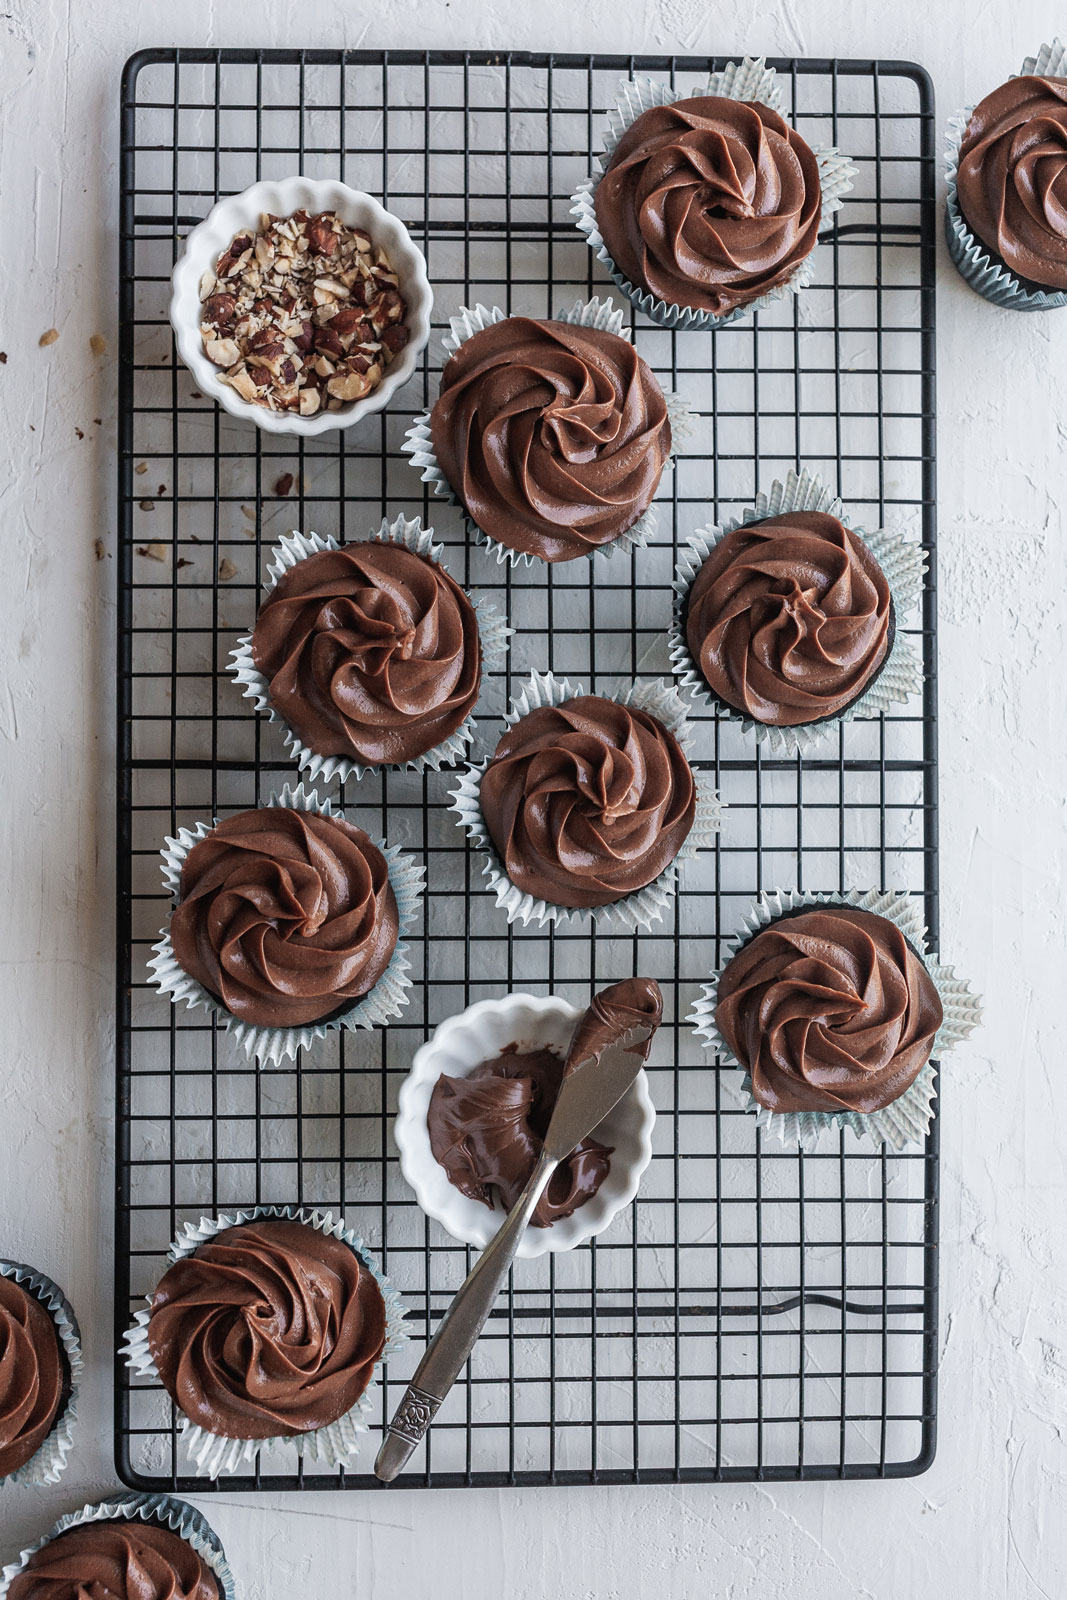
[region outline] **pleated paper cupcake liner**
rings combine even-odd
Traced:
[[[126,1493],[104,1502],[86,1505],[79,1510],[62,1516],[50,1531],[34,1544],[23,1550],[15,1562],[3,1568],[0,1574],[0,1600],[4,1600],[12,1582],[33,1556],[55,1538],[72,1528],[91,1523],[108,1521],[125,1522],[138,1520],[148,1524],[155,1524],[176,1534],[192,1547],[215,1576],[222,1600],[236,1600],[236,1585],[221,1542],[200,1511],[188,1503],[168,1495],[137,1493]]]
[[[59,1481],[72,1446],[80,1381],[84,1368],[78,1323],[72,1308],[60,1289],[50,1278],[28,1265],[0,1258],[0,1277],[9,1278],[40,1301],[51,1317],[67,1364],[69,1388],[65,1403],[61,1403],[50,1432],[33,1456],[14,1472],[0,1478],[0,1489],[5,1484],[51,1485]]]
[[[412,465],[419,469],[422,481],[432,484],[433,491],[461,509],[469,534],[485,546],[502,563],[536,565],[543,558],[500,544],[479,528],[450,484],[437,459],[430,430],[431,411],[426,411],[413,422],[400,448],[410,456]],[[632,334],[624,328],[624,312],[610,301],[594,297],[588,301],[578,301],[568,310],[559,310],[555,320],[608,332],[629,340]],[[471,309],[464,307],[450,319],[451,333],[442,341],[449,359],[467,339],[493,325],[510,319],[499,307],[488,309],[480,304]],[[610,557],[618,550],[626,552],[654,541],[658,525],[654,503],[623,533],[606,545],[595,546],[585,559],[601,556]],[[687,400],[673,391],[664,391],[673,444],[664,472],[672,464],[680,443],[693,435],[696,422]]]
[[[231,672],[256,710],[283,727],[288,752],[312,781],[344,782],[383,770],[438,770],[463,760],[476,728],[477,706],[453,734],[424,753],[405,762],[368,767],[349,757],[318,754],[305,745],[271,704],[269,680],[254,664],[251,633],[241,638],[231,656]],[[489,674],[504,669],[511,630],[492,604],[480,597],[471,601],[476,617],[482,660],[481,699]],[[265,592],[270,594],[284,574],[312,554],[341,547],[335,537],[295,531],[282,538],[272,555]],[[399,545],[443,568],[444,544],[434,542],[432,527],[422,528],[420,518],[407,519],[401,514],[391,523],[385,518],[378,532],[367,537],[378,541]]]
[[[362,1437],[369,1431],[374,1411],[373,1394],[379,1383],[383,1362],[405,1345],[409,1336],[404,1324],[405,1310],[399,1295],[360,1236],[339,1218],[305,1207],[268,1205],[248,1208],[186,1225],[167,1251],[169,1264],[192,1256],[201,1245],[225,1230],[261,1219],[289,1220],[304,1223],[329,1237],[345,1241],[378,1283],[385,1303],[386,1339],[369,1384],[353,1408],[336,1421],[305,1433],[246,1440],[211,1433],[194,1423],[175,1405],[181,1420],[182,1442],[199,1475],[215,1478],[235,1472],[262,1450],[287,1451],[331,1467],[349,1464],[358,1451]],[[123,1336],[120,1353],[139,1377],[162,1383],[148,1343],[149,1310],[137,1311],[134,1324]]]
[[[928,950],[922,904],[905,891],[853,890],[840,894],[779,890],[764,893],[747,914],[743,929],[730,940],[725,956],[687,1019],[707,1047],[743,1073],[747,1108],[755,1113],[758,1125],[785,1143],[809,1150],[815,1148],[822,1134],[838,1127],[849,1127],[856,1136],[900,1150],[924,1143],[932,1119],[936,1072],[934,1064],[974,1031],[981,1019],[981,1004],[966,982]],[[940,996],[944,1015],[928,1061],[912,1085],[892,1104],[875,1113],[841,1112],[775,1113],[761,1106],[752,1094],[750,1074],[724,1041],[715,1020],[719,982],[731,959],[752,936],[792,911],[822,905],[848,906],[871,912],[896,924],[922,961]]]
[[[646,929],[661,919],[676,891],[678,864],[713,844],[719,831],[724,804],[706,776],[693,769],[697,806],[692,829],[671,864],[651,883],[635,893],[605,905],[588,908],[563,907],[538,899],[517,887],[508,876],[487,828],[480,801],[480,782],[489,765],[489,758],[476,765],[469,765],[452,794],[452,810],[485,859],[483,873],[510,922],[563,925],[590,921],[612,923],[629,932]],[[686,755],[692,743],[683,700],[670,683],[658,681],[649,683],[634,683],[619,695],[603,696],[652,716],[673,734]],[[534,673],[513,701],[503,723],[509,728],[539,706],[559,706],[585,693],[583,687],[549,673]]]
[[[376,1027],[401,1014],[411,985],[406,938],[421,905],[424,868],[396,846],[388,846],[384,840],[371,839],[385,859],[398,910],[398,941],[385,971],[374,986],[342,1014],[300,1027],[272,1028],[243,1022],[228,1011],[219,999],[188,974],[177,960],[171,941],[169,925],[162,930],[149,965],[150,981],[176,1004],[183,1001],[187,1008],[203,1007],[219,1018],[250,1059],[278,1065],[332,1032]],[[162,852],[163,877],[175,905],[178,901],[182,866],[191,849],[217,826],[217,819],[180,829],[176,838],[167,837]],[[345,819],[344,813],[302,785],[271,796],[266,805]]]
[[[608,127],[598,161],[600,172],[579,184],[572,197],[571,211],[594,254],[606,267],[614,283],[643,314],[663,328],[720,328],[761,310],[791,294],[799,294],[814,278],[816,250],[812,250],[787,279],[746,304],[720,316],[698,308],[668,303],[633,284],[616,265],[598,227],[595,203],[596,189],[623,134],[646,110],[693,97],[691,91],[682,92],[643,75],[620,83],[614,108],[608,114]],[[776,72],[761,59],[747,58],[710,77],[703,93],[744,102],[756,101],[780,113],[782,100]],[[828,226],[830,218],[842,207],[844,195],[851,190],[856,169],[851,160],[832,147],[813,149],[819,171],[821,190],[820,232]]]
[[[961,145],[975,107],[970,105],[950,118],[945,158],[947,185],[945,232],[950,256],[964,280],[974,291],[993,304],[1021,312],[1045,311],[1067,306],[1067,291],[1048,289],[1019,277],[986,245],[973,233],[960,209],[958,194],[958,166]],[[1067,77],[1067,47],[1057,38],[1050,44],[1042,45],[1037,55],[1024,59],[1019,76]]]
[[[696,531],[680,554],[673,584],[675,600],[668,640],[672,669],[682,687],[730,720],[738,722],[776,755],[806,754],[845,722],[878,716],[921,690],[924,676],[918,640],[903,631],[906,618],[920,603],[927,562],[919,544],[887,530],[867,531],[850,523],[840,502],[818,477],[805,470],[798,474],[791,470],[784,483],[776,479],[768,493],[759,492],[754,506],[725,522]],[[859,696],[832,717],[796,726],[778,727],[755,721],[713,693],[691,653],[686,635],[686,614],[690,589],[705,561],[722,538],[739,527],[792,511],[819,511],[834,516],[859,537],[875,557],[889,584],[894,622],[893,639],[880,670]]]

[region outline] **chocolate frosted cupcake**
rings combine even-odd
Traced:
[[[637,78],[621,86],[600,161],[603,174],[578,186],[572,207],[579,225],[618,285],[644,313],[667,327],[722,323],[804,286],[811,278],[810,258],[820,231],[851,184],[852,166],[834,151],[814,151],[781,114],[781,95],[775,72],[760,61],[747,60],[711,77],[705,94],[684,96],[648,78]]]
[[[125,1600],[234,1600],[234,1582],[220,1542],[200,1512],[185,1502],[169,1496],[132,1493],[89,1506],[61,1518],[50,1533],[3,1570],[0,1593],[10,1600]]]
[[[471,836],[489,855],[486,875],[510,919],[565,920],[572,914],[609,910],[631,928],[658,918],[673,891],[676,861],[712,839],[719,826],[719,799],[689,765],[684,711],[677,695],[664,684],[635,685],[618,699],[573,692],[569,683],[535,673],[506,720],[506,730],[490,760],[470,770],[454,794],[454,807]]]
[[[805,749],[841,720],[877,713],[906,698],[921,685],[921,668],[913,639],[898,634],[898,617],[917,604],[925,561],[919,548],[883,531],[865,535],[843,521],[842,506],[816,478],[806,473],[776,485],[740,518],[692,537],[679,563],[674,586],[677,600],[670,640],[672,664],[681,681],[740,719],[783,753]]]
[[[667,394],[622,331],[622,312],[595,300],[555,319],[541,320],[477,308],[454,317],[439,397],[431,413],[415,422],[404,445],[425,479],[462,506],[472,529],[502,559],[557,563],[645,543],[656,530],[651,504],[674,446],[675,433],[689,430],[688,408],[675,396]]]
[[[248,1052],[264,1060],[279,1060],[335,1027],[371,1026],[399,1012],[408,986],[406,948],[398,938],[414,917],[422,871],[395,849],[376,841],[301,788],[214,825],[182,830],[164,849],[164,875],[177,903],[149,967],[159,988],[191,1006],[206,1005],[221,1015]]]
[[[70,1449],[76,1414],[77,1384],[82,1368],[79,1332],[73,1312],[55,1283],[33,1269],[18,1262],[0,1260],[0,1486],[5,1482],[47,1484],[58,1481]]]
[[[1024,63],[1021,76],[1010,79],[953,122],[949,145],[946,229],[950,253],[969,285],[995,303],[1022,310],[1049,309],[1067,304],[1067,53],[1058,40]]]
[[[78,1600],[87,1594],[111,1600],[219,1600],[221,1590],[211,1569],[190,1544],[168,1529],[136,1521],[86,1523],[62,1532],[33,1554],[9,1587],[7,1600]]]
[[[839,1123],[899,1147],[924,1138],[932,1113],[935,1047],[941,1055],[976,1027],[981,1010],[965,984],[926,951],[921,910],[906,894],[851,891],[842,897],[774,892],[758,904],[690,1019],[707,1042],[742,1068],[752,1109],[783,1138],[811,1144],[823,1129]]]
[[[299,1453],[334,1462],[347,1460],[367,1426],[365,1398],[385,1353],[402,1339],[398,1299],[360,1239],[328,1216],[268,1207],[191,1226],[171,1250],[171,1262],[124,1341],[128,1364],[163,1384],[182,1416],[186,1443],[201,1469],[212,1475],[233,1469],[266,1445],[293,1441]]]
[[[438,768],[461,757],[475,727],[473,715],[486,673],[504,666],[508,630],[491,606],[470,599],[439,562],[443,547],[433,543],[433,530],[399,516],[373,539],[339,547],[334,539],[296,533],[282,540],[273,557],[267,593],[251,635],[241,640],[233,655],[235,676],[255,705],[283,722],[291,752],[311,776],[344,781],[384,766]]]

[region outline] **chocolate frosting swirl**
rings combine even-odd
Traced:
[[[170,933],[175,956],[186,972],[217,997],[236,1018],[254,1025],[274,1027],[302,1026],[328,1016],[369,991],[384,973],[398,940],[398,911],[383,855],[363,831],[335,817],[277,807],[245,811],[223,821],[191,849],[182,866],[179,903],[172,914]]]
[[[147,1340],[161,1380],[182,1412],[209,1433],[229,1438],[252,1439],[303,1434],[332,1423],[352,1409],[369,1384],[385,1342],[386,1316],[381,1287],[348,1244],[297,1221],[262,1219],[225,1230],[170,1267],[159,1282],[151,1302]]]
[[[596,695],[581,695],[558,707],[543,706],[531,711],[505,732],[480,782],[480,802],[486,825],[509,878],[519,889],[554,905],[576,908],[603,905],[633,893],[655,880],[673,861],[693,825],[696,801],[693,774],[675,736],[648,713]]]
[[[1067,78],[1024,76],[1010,80],[981,101],[972,114],[961,143],[957,177],[959,208],[973,232],[1017,274],[1046,288],[1067,290]]]
[[[137,1520],[85,1523],[59,1534],[28,1559],[25,1568],[12,1580],[7,1600],[218,1600],[220,1590],[214,1574],[191,1545],[167,1528]]]
[[[43,1303],[11,1278],[0,1275],[0,1478],[11,1474],[31,1459],[50,1433],[60,1405],[65,1381],[65,1369],[55,1323]]]
[[[664,395],[655,377],[629,341],[603,330],[513,316],[468,338],[446,364],[430,423],[433,446],[441,468],[471,518],[486,535],[509,548],[553,562],[573,560],[615,540],[649,508],[671,449],[671,431]]]
[[[710,553],[690,587],[684,624],[690,653],[711,689],[721,700],[759,723],[785,727],[814,722],[838,713],[860,695],[881,668],[891,643],[893,623],[889,584],[863,540],[826,513],[794,511],[740,527],[725,535]]]
[[[669,304],[692,307],[718,316],[747,304],[788,279],[816,245],[822,204],[818,163],[808,144],[778,113],[760,104],[707,95],[647,109],[625,130],[595,191],[598,230],[615,264],[630,282]]]
[[[253,660],[269,682],[270,703],[306,747],[319,755],[352,758],[365,765],[402,764],[428,751],[455,733],[475,708],[481,680],[481,655],[475,609],[466,595],[441,566],[389,541],[372,541],[314,553],[287,571],[260,609],[252,640]]]
[[[470,1198],[509,1212],[522,1192],[536,1164],[564,1074],[564,1061],[548,1050],[507,1053],[477,1066],[463,1079],[442,1074],[432,1092],[427,1118],[432,1151],[453,1185]],[[544,1228],[572,1213],[596,1193],[609,1170],[612,1149],[587,1136],[554,1172],[532,1215],[531,1225]]]
[[[633,1028],[647,1029],[647,1037],[635,1047],[646,1061],[652,1040],[662,1018],[662,994],[655,980],[634,976],[610,986],[595,996],[577,1026],[568,1051],[568,1066],[577,1065],[599,1055]]]
[[[776,920],[741,947],[720,976],[715,1017],[721,1036],[751,1077],[752,1094],[761,1105],[774,1112],[874,1112],[892,1103],[912,1085],[929,1058],[943,1015],[939,994],[925,966],[894,922],[867,911],[843,907],[821,907]]]

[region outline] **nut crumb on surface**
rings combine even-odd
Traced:
[[[89,340],[90,349],[93,354],[99,356],[107,353],[107,341],[100,333],[94,333]]]
[[[53,344],[59,339],[59,332],[57,328],[53,327],[44,332],[39,339],[39,347],[45,347]]]
[[[137,463],[134,470],[139,475],[144,475],[148,469],[148,464],[145,460]]]
[[[227,581],[236,576],[238,570],[236,564],[228,558],[223,557],[220,561],[218,567],[218,576],[221,581]]]
[[[150,499],[142,499],[139,503],[139,509],[145,512],[153,511],[155,507],[155,501]]]
[[[97,562],[105,559],[107,552],[102,538],[98,537],[94,540],[94,551]]]
[[[168,547],[160,542],[155,542],[142,546],[136,547],[136,554],[163,563],[168,562]]]
[[[323,409],[335,411],[366,396],[380,383],[386,366],[408,342],[407,307],[387,254],[363,230],[347,226],[333,211],[312,215],[301,209],[288,218],[262,215],[259,231],[238,233],[201,280],[201,333],[205,354],[220,370],[220,377],[247,402],[309,418]]]
[[[273,485],[273,493],[280,497],[284,497],[288,496],[293,486],[294,480],[294,474],[289,471],[280,475]]]
[[[0,365],[6,365],[8,360],[8,356],[6,351],[0,351]]]
[[[242,513],[248,520],[255,521],[257,514],[255,508],[248,505],[242,504],[240,508]]]

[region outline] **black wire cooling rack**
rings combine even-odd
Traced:
[[[160,1274],[168,1243],[183,1220],[258,1202],[302,1202],[342,1212],[379,1254],[406,1301],[414,1340],[379,1391],[379,1416],[393,1412],[426,1337],[471,1265],[471,1253],[423,1217],[400,1175],[390,1130],[399,1084],[427,1030],[475,999],[518,988],[587,1002],[591,988],[640,970],[660,979],[667,1009],[649,1072],[657,1114],[654,1157],[635,1206],[590,1247],[523,1263],[403,1483],[426,1486],[903,1476],[923,1470],[935,1450],[938,1125],[921,1153],[873,1153],[844,1134],[803,1158],[761,1134],[740,1101],[737,1079],[700,1048],[684,1019],[721,947],[761,888],[905,887],[922,895],[937,939],[934,513],[934,121],[928,77],[906,62],[776,61],[792,117],[812,143],[833,143],[856,160],[857,185],[818,249],[815,283],[801,296],[717,332],[670,333],[636,320],[637,346],[665,383],[689,396],[701,425],[662,493],[660,542],[629,557],[512,571],[466,541],[457,511],[429,497],[399,447],[410,418],[434,397],[448,315],[476,301],[542,316],[611,286],[569,217],[569,194],[588,171],[619,79],[638,70],[696,92],[716,62],[694,57],[170,49],[143,51],[127,64],[122,87],[118,710],[119,753],[116,1335]],[[270,546],[294,526],[359,539],[402,510],[433,522],[458,580],[504,605],[518,632],[479,733],[486,749],[509,691],[534,667],[609,691],[635,676],[665,677],[674,550],[691,530],[738,510],[794,464],[820,471],[862,525],[890,524],[921,538],[932,562],[920,632],[927,676],[923,705],[847,726],[810,759],[768,759],[736,726],[696,709],[699,764],[711,769],[729,807],[718,847],[683,868],[681,890],[662,924],[640,936],[507,927],[446,804],[451,775],[386,774],[347,785],[339,797],[363,825],[424,857],[429,878],[410,1006],[388,1029],[332,1040],[284,1069],[256,1070],[203,1012],[176,1011],[146,984],[146,957],[167,914],[157,851],[178,826],[262,802],[293,773],[276,730],[255,717],[225,670],[228,653],[253,620]],[[176,358],[167,319],[168,275],[183,237],[221,194],[300,171],[368,189],[403,217],[426,253],[436,297],[434,336],[419,373],[382,417],[305,443],[265,435],[205,402]],[[135,1488],[198,1490],[167,1398],[116,1365],[117,1470]],[[373,1434],[354,1470],[293,1469],[269,1454],[223,1489],[372,1487]]]

